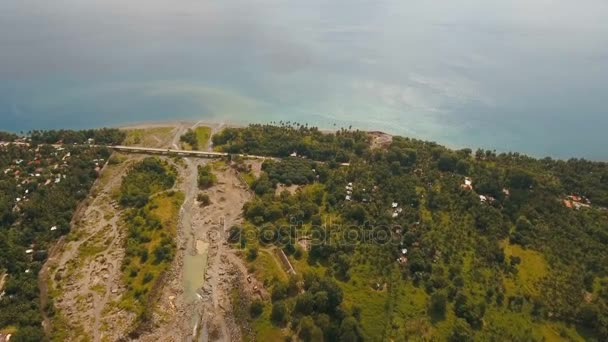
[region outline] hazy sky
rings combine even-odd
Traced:
[[[608,1],[488,0],[421,1],[405,0],[261,0],[195,0],[1,0],[0,5],[0,128],[16,130],[38,127],[81,127],[178,118],[206,118],[244,121],[297,120],[326,126],[351,124],[363,128],[374,128],[437,141],[448,145],[520,150],[537,155],[578,156],[607,159],[608,84]]]

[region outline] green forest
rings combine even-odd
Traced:
[[[48,145],[36,145],[43,140],[65,139],[69,136],[86,138],[117,137],[121,135],[117,130],[107,130],[94,131],[62,131],[58,133],[33,132],[31,140],[11,134],[1,133],[0,137],[5,141],[21,140],[21,144],[10,144],[0,147],[0,277],[6,275],[4,288],[0,290],[0,331],[14,332],[11,341],[40,341],[45,339],[41,324],[43,309],[51,316],[53,312],[52,306],[40,309],[40,302],[37,275],[47,257],[48,251],[57,239],[70,231],[70,222],[78,203],[86,198],[93,183],[98,176],[98,166],[103,164],[109,157],[112,152],[105,148],[76,146],[55,147]]]
[[[353,157],[361,155],[368,148],[367,141],[367,133],[360,131],[354,131],[343,129],[335,133],[323,132],[317,128],[304,125],[296,126],[288,124],[271,125],[253,124],[246,129],[232,128],[227,128],[212,136],[212,141],[215,148],[223,152],[284,157],[294,154],[320,161],[347,162]]]
[[[280,124],[227,129],[212,138],[216,149],[234,153],[246,153],[285,157],[296,151],[297,156],[264,163],[262,175],[250,185],[257,196],[244,207],[245,225],[231,229],[230,240],[245,249],[250,268],[261,275],[273,294],[270,302],[252,302],[248,323],[259,340],[272,340],[296,335],[304,341],[377,341],[386,340],[513,341],[608,340],[608,164],[579,159],[561,160],[532,158],[521,154],[469,149],[451,150],[435,143],[396,136],[383,148],[372,148],[371,139],[361,132],[344,129],[327,135],[307,126]],[[282,275],[265,266],[267,252],[278,248],[288,255],[297,275]],[[278,184],[298,184],[298,191],[274,194]],[[349,161],[348,166],[335,163]]]
[[[93,129],[76,131],[74,130],[34,130],[28,133],[28,138],[32,144],[55,144],[59,143],[68,144],[77,144],[90,143],[100,145],[118,145],[122,143],[126,137],[126,133],[122,130],[110,128],[103,128],[99,129]]]

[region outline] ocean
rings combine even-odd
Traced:
[[[114,126],[150,121],[201,120],[234,122],[238,123],[284,121],[307,123],[325,128],[351,127],[376,130],[433,141],[450,146],[517,151],[537,156],[574,157],[608,160],[608,102],[608,3],[603,0],[568,1],[562,0],[457,0],[448,2],[403,0],[171,0],[1,0],[0,5],[0,130],[22,131],[33,129]]]

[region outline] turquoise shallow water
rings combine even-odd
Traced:
[[[244,123],[277,120],[306,122],[328,128],[344,126],[378,130],[437,141],[448,145],[517,150],[539,156],[608,158],[607,142],[608,111],[605,98],[608,93],[608,32],[608,3],[600,0],[587,0],[584,5],[567,1],[515,0],[457,0],[448,3],[406,0],[312,0],[308,1],[268,0],[253,1],[237,0],[131,0],[55,0],[5,0],[0,2],[0,128],[17,131],[41,128],[112,126],[137,122],[181,119],[230,121]]]

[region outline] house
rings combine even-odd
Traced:
[[[567,195],[563,200],[564,205],[568,208],[570,209],[575,208],[573,209],[579,210],[582,208],[589,208],[591,207],[590,203],[591,203],[587,198],[583,196],[573,195]]]
[[[351,201],[351,196],[347,195],[346,194],[345,198],[347,201]]]
[[[398,207],[398,203],[396,202],[392,202],[392,208],[397,208]]]
[[[401,252],[403,255],[407,254],[408,250],[405,248],[404,247],[401,251]]]
[[[32,249],[28,249],[24,252],[27,254],[32,254],[34,250]]]
[[[54,226],[50,228],[50,231],[54,231],[57,230],[57,226]]]
[[[464,182],[461,186],[463,188],[469,190],[473,190],[472,181],[472,179],[468,177],[465,177]]]
[[[297,157],[297,151],[296,153],[295,151],[291,153],[290,156],[293,157]]]
[[[489,200],[488,199],[487,197],[483,195],[479,195],[480,202],[485,203]]]
[[[398,213],[397,212],[393,212],[392,217],[394,218],[398,217]]]

